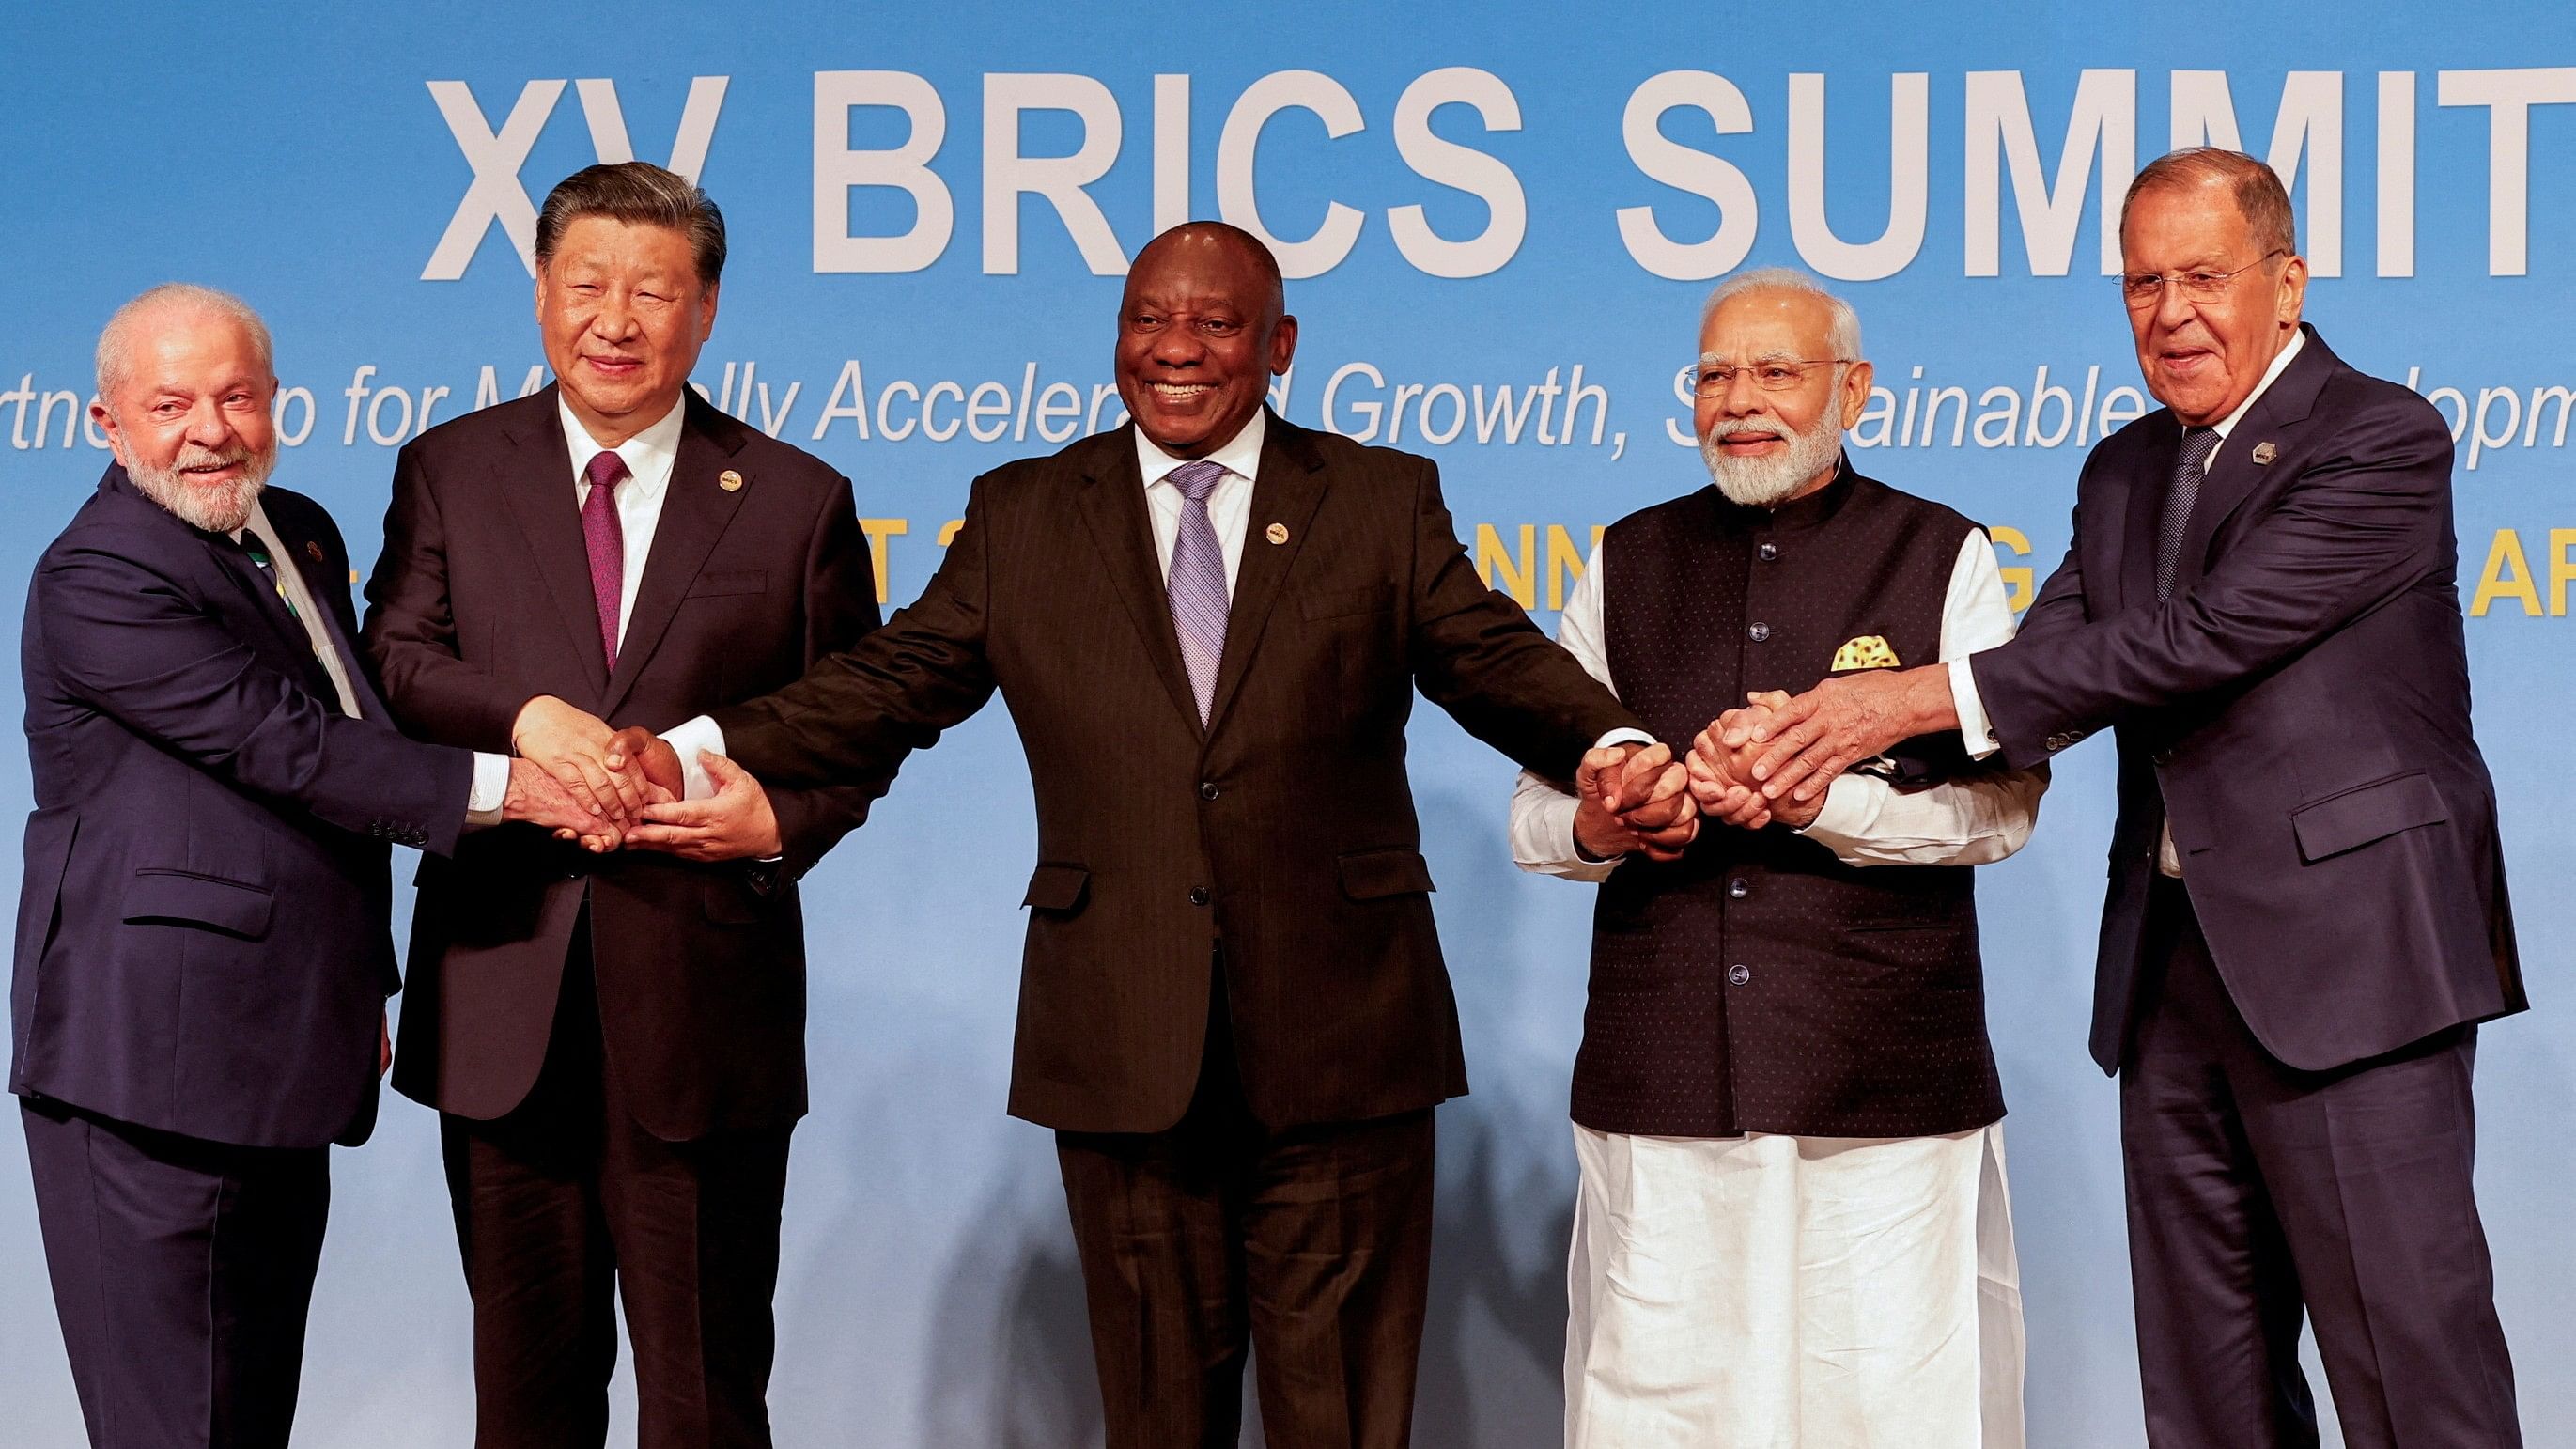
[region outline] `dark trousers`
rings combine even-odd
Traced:
[[[223,1145],[122,1123],[53,1102],[29,1100],[21,1111],[49,1274],[88,1437],[101,1449],[284,1449],[296,1406],[308,1308],[324,1235],[329,1195],[327,1148],[281,1149]]]
[[[587,931],[577,931],[541,1076],[524,1103],[497,1121],[442,1117],[443,1156],[474,1315],[477,1445],[484,1449],[592,1449],[606,1440],[608,1386],[618,1350],[613,1304],[621,1296],[635,1357],[639,1449],[766,1446],[771,1442],[765,1399],[775,1342],[772,1314],[789,1133],[729,1133],[692,1142],[667,1142],[642,1129],[624,1107],[601,1045]]]
[[[1059,1159],[1084,1279],[1109,1449],[1231,1449],[1238,1439],[1245,1351],[1252,1348],[1265,1438],[1278,1449],[1395,1449],[1408,1441],[1429,1274],[1434,1178],[1434,1122],[1429,1108],[1373,1121],[1267,1130],[1250,1114],[1241,1087],[1218,990],[1199,1082],[1185,1117],[1171,1130],[1148,1134],[1058,1133]]]
[[[2456,1027],[2384,1056],[2321,1072],[2294,1071],[2262,1049],[2234,1007],[2180,884],[2159,880],[2150,908],[2150,959],[2120,1084],[2129,1230],[2148,1440],[2155,1449],[2310,1449],[2319,1443],[2314,1406],[2296,1355],[2303,1314],[2310,1319],[2348,1449],[2514,1449],[2521,1444],[2510,1361],[2493,1304],[2493,1274],[2472,1191],[2474,1026]]]

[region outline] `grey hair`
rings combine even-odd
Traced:
[[[1862,357],[1860,324],[1855,310],[1847,301],[1824,288],[1812,275],[1787,267],[1765,267],[1734,275],[1721,282],[1708,296],[1701,314],[1702,330],[1719,306],[1737,296],[1760,291],[1786,291],[1817,297],[1827,305],[1831,319],[1828,342],[1834,357],[1858,361]]]
[[[95,354],[95,372],[98,396],[112,407],[115,394],[129,378],[134,367],[131,334],[142,316],[165,306],[183,306],[221,316],[240,325],[252,341],[260,368],[273,377],[273,348],[270,334],[259,314],[236,295],[193,283],[171,282],[152,287],[125,303],[114,313],[100,333]]]
[[[2238,150],[2203,146],[2172,151],[2150,162],[2133,180],[2123,200],[2121,216],[2124,231],[2127,213],[2141,195],[2163,189],[2182,189],[2201,184],[2225,184],[2246,224],[2252,241],[2268,250],[2297,255],[2296,215],[2280,176],[2266,163]]]

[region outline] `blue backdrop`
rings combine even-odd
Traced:
[[[2299,0],[2262,5],[1707,9],[1467,5],[1206,7],[1185,17],[1049,4],[721,7],[643,0],[612,14],[519,7],[14,7],[0,23],[0,498],[0,578],[16,580],[93,484],[106,456],[84,421],[95,330],[122,298],[171,277],[236,289],[276,328],[285,448],[277,477],[332,507],[361,562],[374,556],[395,446],[426,424],[536,385],[527,251],[534,199],[577,166],[632,154],[695,172],[728,212],[734,254],[698,382],[730,409],[849,473],[896,604],[920,590],[976,473],[1119,419],[1107,365],[1123,260],[1169,220],[1220,214],[1281,240],[1304,351],[1277,395],[1289,417],[1434,455],[1479,564],[1549,621],[1598,525],[1703,482],[1676,382],[1709,281],[1740,265],[1800,264],[1844,279],[1885,392],[1854,438],[1860,468],[1994,523],[2008,571],[2055,562],[2083,449],[2146,404],[2111,283],[2102,216],[2138,164],[2176,143],[2241,143],[2291,174],[2315,278],[2308,315],[2347,360],[2431,395],[2461,436],[2457,513],[2480,733],[2496,777],[2536,1011],[2484,1035],[2481,1185],[2532,1444],[2576,1444],[2576,1258],[2564,1193],[2576,1039],[2558,975],[2570,926],[2567,615],[2576,519],[2566,497],[2576,239],[2576,10],[2543,1],[2441,8]],[[773,1407],[784,1443],[908,1446],[1081,1444],[1098,1434],[1078,1282],[1047,1133],[1002,1115],[1031,806],[1015,739],[993,710],[923,757],[808,885],[815,1112],[796,1135]],[[1429,1446],[1553,1443],[1573,1173],[1563,1096],[1579,1028],[1590,889],[1515,874],[1502,843],[1511,769],[1433,712],[1414,728],[1414,769],[1476,1092],[1443,1110],[1440,1237],[1419,1419]],[[2028,1306],[2033,1445],[2139,1445],[2112,1091],[2082,1053],[2110,800],[2110,750],[2065,759],[2033,844],[1981,891]],[[428,1111],[395,1101],[371,1146],[341,1155],[300,1424],[309,1445],[452,1446],[470,1439],[467,1315]],[[0,1393],[15,1444],[80,1440],[14,1130],[0,1131]],[[0,751],[0,812],[27,805],[23,763]]]

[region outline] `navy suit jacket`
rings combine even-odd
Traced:
[[[472,768],[470,752],[404,740],[357,670],[345,548],[327,513],[310,500],[274,487],[263,494],[278,566],[298,568],[351,672],[361,716],[346,717],[299,621],[231,539],[194,529],[145,496],[114,466],[38,563],[26,607],[21,656],[34,802],[26,834],[12,992],[12,1090],[189,1137],[268,1148],[362,1142],[375,1121],[380,1010],[399,983],[389,936],[388,841],[451,852],[462,827]]]
[[[2155,598],[2155,537],[2182,431],[2169,409],[2143,417],[2100,443],[2081,473],[2071,549],[2032,604],[2015,641],[1972,658],[1977,689],[2008,765],[2031,766],[2105,725],[2118,733],[2119,801],[2097,971],[2092,1055],[2115,1072],[2125,1048],[2161,828],[2169,817],[2190,900],[2237,1008],[2264,1047],[2290,1067],[2318,1071],[2384,1053],[2447,1027],[2525,1008],[2490,780],[2472,733],[2451,498],[2452,439],[2438,411],[2408,390],[2350,369],[2309,328],[2304,347],[2230,433],[2188,520],[2171,600]]]

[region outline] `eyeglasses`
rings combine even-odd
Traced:
[[[1846,365],[1857,359],[1831,358],[1814,360],[1772,359],[1744,366],[1704,362],[1693,367],[1694,389],[1697,396],[1711,398],[1722,396],[1730,389],[1739,375],[1748,376],[1760,390],[1771,392],[1786,391],[1798,385],[1809,368]]]
[[[2173,286],[2190,302],[2204,304],[2220,300],[2232,280],[2243,273],[2263,265],[2273,258],[2287,254],[2283,249],[2275,248],[2253,262],[2225,272],[2198,270],[2180,274],[2124,273],[2118,278],[2124,302],[2131,310],[2144,311],[2159,305],[2164,287]]]

